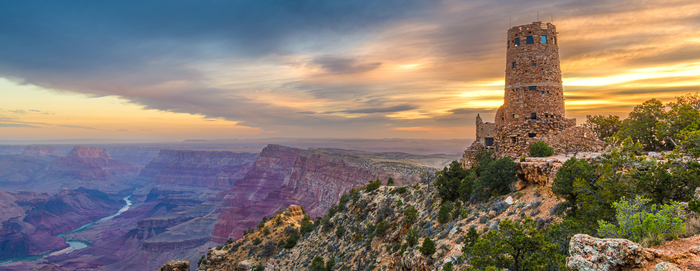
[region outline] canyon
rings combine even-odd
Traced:
[[[379,153],[337,149],[304,149],[268,144],[260,153],[222,150],[170,149],[151,147],[118,146],[119,157],[127,157],[128,161],[115,160],[107,149],[115,147],[74,147],[64,156],[46,157],[57,153],[49,149],[39,151],[43,160],[23,154],[25,149],[0,147],[0,166],[3,162],[23,165],[25,171],[9,165],[0,168],[0,174],[24,176],[27,183],[47,182],[51,187],[52,181],[40,178],[51,171],[64,184],[96,187],[117,198],[131,192],[132,207],[127,211],[109,220],[97,223],[65,237],[90,244],[88,248],[39,260],[2,265],[9,270],[22,270],[47,266],[53,264],[69,270],[80,269],[120,270],[133,269],[156,269],[166,261],[175,258],[184,258],[196,261],[208,248],[242,236],[242,231],[257,224],[265,216],[270,217],[292,204],[300,205],[311,215],[321,216],[344,194],[354,187],[364,186],[369,180],[393,178],[398,185],[419,182],[421,173],[435,170],[456,159],[458,155],[415,155],[398,152]],[[155,149],[159,152],[144,166],[143,157],[152,156]],[[112,184],[114,180],[121,180],[121,187]],[[62,248],[55,245],[47,250]],[[0,186],[8,179],[1,179]]]

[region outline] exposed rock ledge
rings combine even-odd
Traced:
[[[569,252],[570,256],[566,260],[566,266],[570,271],[617,270],[649,270],[656,271],[669,270],[697,270],[700,266],[700,235],[668,242],[660,247],[649,248],[645,249],[641,245],[625,239],[601,239],[582,234],[578,234],[571,238]]]

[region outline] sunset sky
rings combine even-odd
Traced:
[[[587,114],[614,114],[625,117],[633,106],[653,97],[669,102],[676,96],[700,91],[700,1],[633,1],[619,0],[551,1],[367,0],[345,1],[291,0],[215,1],[54,1],[0,0],[0,140],[37,140],[83,138],[165,140],[286,137],[474,139],[474,117],[480,112],[485,121],[492,121],[496,109],[503,104],[506,33],[509,27],[539,20],[557,25],[567,114],[582,123]]]

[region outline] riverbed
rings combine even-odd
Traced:
[[[133,203],[129,199],[131,195],[129,195],[123,198],[126,203],[122,208],[115,213],[111,215],[100,219],[96,221],[85,224],[71,231],[58,235],[57,237],[65,239],[69,247],[61,250],[51,252],[41,255],[30,256],[26,257],[7,260],[0,262],[0,266],[1,265],[14,262],[31,260],[35,260],[48,257],[49,256],[55,256],[69,253],[77,250],[84,249],[92,244],[82,241],[74,240],[70,240],[62,236],[85,230],[86,229],[91,226],[99,223],[113,218],[129,210]]]

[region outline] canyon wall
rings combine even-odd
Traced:
[[[222,178],[232,181],[245,174],[250,168],[257,157],[257,154],[245,153],[239,153],[228,151],[180,150],[171,150],[163,149],[141,172],[140,177],[151,178],[156,184],[171,185],[177,185],[203,187],[209,186],[217,179]],[[224,170],[226,174],[220,175]]]
[[[289,148],[286,153],[297,153],[296,158],[281,186],[271,191],[262,199],[255,203],[241,206],[235,204],[240,202],[225,200],[211,237],[212,241],[222,243],[230,238],[235,240],[241,238],[243,230],[253,227],[265,216],[269,217],[290,205],[299,205],[306,209],[308,215],[313,217],[322,215],[334,204],[338,202],[341,195],[348,192],[351,188],[363,186],[370,180],[381,179],[384,183],[392,177],[397,185],[403,185],[418,182],[420,173],[427,171],[434,171],[434,168],[418,166],[403,160],[380,157],[367,157],[330,152],[322,150],[311,150],[305,151]],[[235,194],[235,186],[230,193]]]
[[[64,240],[55,236],[69,231],[89,222],[94,221],[115,212],[123,205],[123,201],[117,196],[107,194],[94,190],[80,188],[75,190],[64,189],[53,197],[46,193],[24,192],[8,192],[0,191],[0,250],[0,260],[42,254],[68,247]]]

